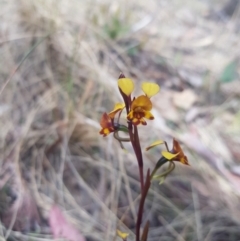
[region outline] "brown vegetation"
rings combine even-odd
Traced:
[[[179,1],[94,1],[18,0],[9,0],[0,2],[0,145],[1,150],[0,189],[0,214],[1,224],[0,235],[2,240],[53,240],[52,231],[49,225],[49,216],[55,204],[59,206],[67,221],[89,240],[114,240],[117,227],[130,233],[129,240],[133,239],[134,222],[136,218],[139,184],[136,161],[129,144],[124,147],[129,151],[125,153],[111,137],[102,138],[98,133],[100,129],[99,121],[102,114],[111,110],[115,102],[120,100],[116,82],[120,72],[140,83],[145,80],[153,81],[161,85],[161,92],[154,100],[154,113],[155,119],[147,131],[140,129],[143,143],[147,145],[156,139],[170,140],[173,136],[181,142],[191,167],[177,166],[176,170],[160,187],[157,181],[150,190],[146,205],[144,220],[149,219],[150,223],[149,241],[190,240],[207,241],[240,240],[240,171],[240,129],[239,32],[239,11],[237,7],[233,15],[220,20],[215,14],[222,6],[221,0],[216,2],[183,0]],[[144,153],[145,168],[153,168],[156,152]]]

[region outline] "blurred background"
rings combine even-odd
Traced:
[[[139,94],[142,81],[152,81],[161,85],[161,92],[153,98],[155,121],[148,121],[147,127],[140,127],[141,144],[143,149],[157,139],[167,140],[171,149],[172,136],[179,140],[190,162],[190,167],[179,164],[162,185],[153,182],[145,207],[143,222],[150,221],[149,241],[184,241],[233,241],[240,240],[240,97],[239,64],[240,8],[238,0],[151,0],[145,1],[75,0],[69,1],[45,0],[1,0],[0,5],[0,159],[0,234],[1,240],[51,240],[60,236],[72,241],[103,241],[120,240],[114,236],[117,228],[130,233],[129,240],[134,240],[135,224],[138,204],[139,182],[136,159],[129,144],[124,144],[127,151],[121,149],[118,142],[111,136],[103,138],[98,133],[100,129],[99,121],[103,112],[109,112],[121,99],[117,86],[117,80],[120,73],[133,79],[136,85],[135,95]],[[143,150],[145,169],[153,168],[160,155],[161,146],[147,153]]]

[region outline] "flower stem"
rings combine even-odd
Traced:
[[[151,182],[149,181],[151,180],[150,177],[150,170],[148,170],[146,180],[145,185],[141,194],[141,197],[139,205],[138,214],[136,225],[136,241],[140,241],[140,229],[142,220],[143,212],[144,205],[146,197],[148,193],[148,191],[150,187]]]
[[[139,174],[141,186],[141,192],[143,193],[144,186],[144,182],[143,167],[143,163],[142,152],[141,148],[140,143],[138,132],[137,126],[134,125],[134,140],[136,152],[135,151],[138,162],[139,168]]]
[[[154,169],[151,174],[151,180],[155,174],[160,167],[166,163],[170,161],[168,160],[164,157],[162,156],[158,161],[156,164],[156,165]]]

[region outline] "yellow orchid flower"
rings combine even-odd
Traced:
[[[123,110],[125,108],[125,104],[123,103],[116,103],[113,110],[112,111],[108,113],[108,115],[112,120],[118,112]]]
[[[176,139],[173,139],[173,147],[171,151],[163,151],[161,152],[162,156],[166,158],[167,160],[172,161],[178,161],[182,163],[182,164],[189,165],[188,160],[183,151],[179,143]],[[164,143],[164,141],[160,140],[158,141],[156,141],[150,145],[150,146],[145,149],[148,150],[156,146]]]
[[[171,160],[178,161],[182,163],[182,164],[189,165],[187,155],[186,157],[179,143],[176,139],[173,139],[173,147],[171,151],[171,152],[166,153],[162,153],[162,154],[166,159]],[[169,153],[174,155],[176,156],[170,156]]]
[[[139,125],[140,124],[145,125],[147,124],[144,118],[152,120],[154,119],[154,117],[151,113],[150,111],[152,108],[152,103],[150,99],[146,96],[142,95],[133,100],[133,101],[131,105],[131,110],[127,116],[127,119],[133,121],[131,122],[135,125]]]
[[[103,113],[100,123],[100,124],[102,128],[99,132],[101,135],[106,136],[115,130],[111,119],[108,115],[107,113]]]
[[[150,111],[151,111],[152,107],[152,103],[150,99],[150,97],[151,97],[158,93],[160,89],[159,85],[149,82],[145,82],[143,83],[142,84],[142,88],[143,92],[147,95],[142,95],[133,100],[130,107],[130,111],[127,117],[127,119],[131,121],[134,125],[138,125],[140,124],[145,125],[147,124],[145,120],[146,119],[152,120],[155,118],[154,117]],[[133,82],[128,79],[120,79],[119,82],[119,86],[124,94],[129,95],[132,93],[134,87],[132,83]]]

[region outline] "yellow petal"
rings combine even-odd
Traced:
[[[105,137],[106,136],[111,133],[111,129],[110,131],[108,128],[104,128],[100,130],[99,133]]]
[[[144,118],[151,120],[155,119],[154,118],[154,117],[151,113],[150,111],[146,111],[144,115]]]
[[[142,125],[147,125],[147,122],[143,119],[145,118],[142,118],[139,120]]]
[[[152,148],[158,145],[163,144],[164,144],[164,141],[160,140],[153,142],[151,145],[146,148],[146,152],[147,151]]]
[[[104,134],[107,135],[111,132],[110,131],[108,128],[104,128],[103,131]]]
[[[127,114],[127,119],[130,120],[132,120],[134,118],[133,115],[133,111],[130,111],[128,115]]]
[[[135,118],[134,119],[133,117],[132,122],[134,125],[139,125],[141,123],[139,119]]]
[[[118,109],[122,109],[126,106],[125,105],[124,103],[116,103],[114,109],[114,110]]]
[[[150,98],[151,97],[157,94],[160,90],[160,88],[158,84],[149,82],[143,82],[141,87],[142,87],[143,92],[147,95],[146,96]]]
[[[175,154],[173,154],[167,151],[162,151],[161,153],[163,157],[164,157],[169,160],[171,160],[175,158],[177,156],[178,156],[179,153]]]
[[[116,103],[113,110],[107,114],[109,115],[108,116],[113,119],[117,112],[121,111],[125,106],[125,104],[123,103]]]
[[[133,81],[129,78],[122,78],[118,80],[118,85],[122,92],[128,96],[132,93],[134,89],[134,85]]]
[[[134,112],[135,108],[141,107],[143,110],[147,111],[150,111],[152,108],[152,103],[150,99],[146,96],[144,95],[142,95],[138,97],[132,102],[131,106],[131,110],[133,110]]]
[[[122,232],[119,230],[117,230],[117,235],[124,240],[125,239],[130,235],[127,233]]]

